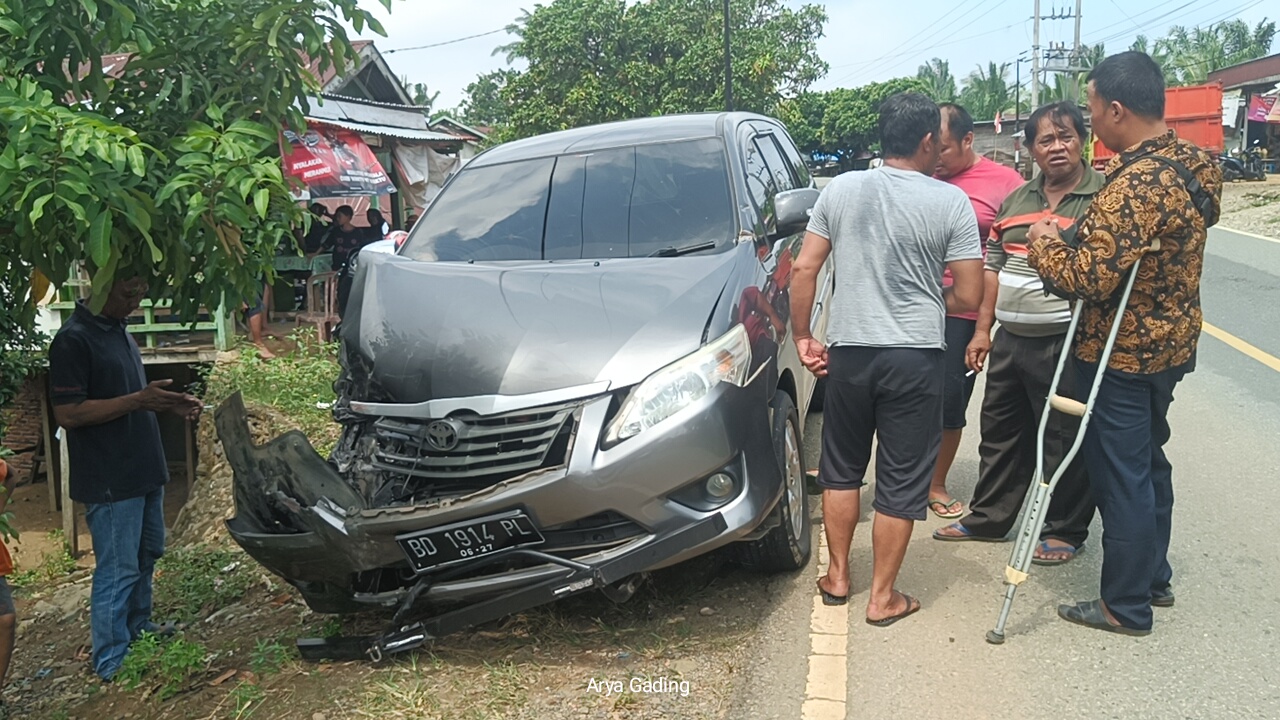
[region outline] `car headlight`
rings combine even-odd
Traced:
[[[657,371],[642,382],[631,392],[606,434],[606,442],[613,443],[632,437],[658,424],[707,395],[721,381],[740,387],[746,386],[751,365],[751,349],[745,328],[740,323],[718,339],[712,341],[693,353]]]

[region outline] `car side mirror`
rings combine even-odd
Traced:
[[[807,225],[812,211],[820,195],[820,191],[814,188],[799,188],[778,193],[774,199],[776,222],[776,235],[780,237],[794,234],[803,230]]]

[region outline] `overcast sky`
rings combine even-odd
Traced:
[[[936,56],[950,61],[953,74],[960,80],[978,65],[990,61],[1011,62],[1031,45],[1033,0],[909,0],[893,3],[858,0],[834,0],[825,3],[829,19],[818,45],[819,54],[830,66],[829,74],[814,85],[815,90],[852,86],[914,73],[919,65]],[[377,0],[361,0],[362,5],[375,12],[389,33],[384,39],[366,31],[361,37],[374,40],[395,72],[414,82],[425,82],[432,91],[441,91],[436,108],[453,108],[463,99],[466,86],[480,74],[506,66],[504,54],[493,55],[493,49],[514,39],[500,30],[518,16],[522,8],[532,11],[538,3],[525,0],[395,0],[389,15]],[[1102,40],[1112,52],[1126,49],[1136,35],[1161,36],[1175,23],[1190,27],[1238,17],[1255,25],[1274,4],[1264,0],[1083,0],[1082,35],[1085,44]],[[1040,43],[1073,42],[1073,20],[1043,20]],[[1068,15],[1074,8],[1074,0],[1042,0],[1042,15]],[[387,51],[455,40],[496,30],[486,36],[422,50]],[[1024,66],[1022,78],[1026,82],[1029,66]]]

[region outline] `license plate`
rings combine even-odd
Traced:
[[[508,549],[540,544],[544,542],[543,536],[526,514],[517,511],[505,514],[476,519],[398,536],[396,539],[415,571],[419,572],[487,556]]]

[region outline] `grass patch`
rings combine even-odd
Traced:
[[[425,667],[419,664],[420,656],[415,653],[397,667],[388,671],[368,684],[363,697],[354,711],[358,717],[401,720],[419,720],[441,717],[441,706],[438,690],[432,683]]]
[[[47,536],[57,549],[52,553],[45,553],[37,567],[13,573],[8,579],[14,586],[27,588],[56,582],[76,570],[76,563],[62,529],[55,529],[48,532]]]
[[[158,616],[183,622],[191,622],[239,600],[246,594],[253,580],[244,556],[225,550],[197,546],[170,551],[157,562],[154,590],[154,603]]]
[[[290,651],[276,640],[259,640],[250,655],[250,668],[258,677],[279,672],[284,664],[289,659]]]
[[[266,696],[262,688],[256,684],[242,681],[230,694],[228,698],[232,706],[227,716],[232,720],[247,720],[254,715],[261,706]]]
[[[332,386],[340,371],[337,355],[337,344],[320,342],[314,329],[301,329],[290,334],[292,349],[269,361],[261,359],[251,346],[244,347],[234,359],[214,365],[204,377],[200,394],[208,404],[216,406],[237,391],[242,392],[246,403],[270,406],[296,422],[321,455],[327,455],[337,441],[340,428],[333,420],[329,410],[316,404],[331,404],[337,399]]]
[[[158,684],[157,695],[161,701],[179,693],[190,679],[204,670],[207,651],[203,645],[178,638],[163,642],[158,636],[144,632],[132,646],[114,680],[129,690],[135,690],[145,682]]]

